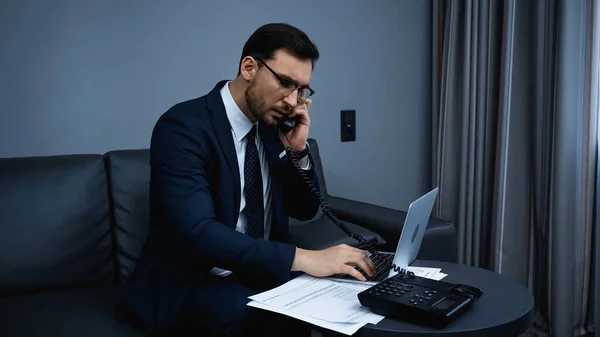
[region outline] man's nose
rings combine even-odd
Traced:
[[[295,90],[287,96],[285,97],[283,101],[293,109],[294,108],[298,105],[298,92],[299,91]]]

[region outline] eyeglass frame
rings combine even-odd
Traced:
[[[294,91],[298,91],[300,89],[308,89],[310,93],[306,98],[301,99],[299,93],[298,96],[298,101],[302,101],[303,102],[307,99],[315,94],[315,92],[310,86],[306,85],[301,86],[299,83],[291,79],[285,79],[283,78],[271,68],[270,68],[262,58],[255,56],[251,56],[261,62],[276,78],[280,83],[280,85],[284,85],[284,83],[286,83],[293,84],[295,87],[290,93],[285,96],[286,97],[293,93]]]

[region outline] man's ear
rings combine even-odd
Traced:
[[[258,64],[256,60],[252,57],[251,56],[247,56],[242,59],[240,67],[240,75],[248,82],[249,82],[255,77],[258,70]]]

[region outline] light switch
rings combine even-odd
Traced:
[[[341,142],[356,141],[356,121],[355,110],[341,110],[341,120],[340,118],[341,126]]]

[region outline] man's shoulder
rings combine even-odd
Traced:
[[[176,103],[159,117],[158,122],[161,122],[167,120],[172,121],[183,120],[187,123],[204,122],[209,118],[210,118],[211,110],[219,110],[219,104],[215,104],[215,100],[220,100],[220,89],[226,81],[224,80],[218,83],[212,90],[201,96]],[[220,105],[222,106],[222,101]]]
[[[203,143],[207,138],[211,138],[210,134],[214,133],[210,119],[210,115],[206,107],[206,98],[204,96],[176,103],[161,115],[160,115],[153,128],[150,145],[151,149],[157,146],[163,147],[167,144],[172,147],[177,146],[187,146],[191,144]]]
[[[162,122],[166,120],[184,120],[189,123],[195,120],[200,120],[207,117],[208,110],[206,106],[206,96],[199,97],[180,102],[175,104],[165,111],[159,118],[157,122]]]
[[[173,105],[158,118],[152,131],[151,142],[151,148],[158,146],[162,147],[167,146],[187,146],[203,144],[203,146],[215,141],[218,128],[222,128],[225,124],[223,118],[224,114],[220,111],[222,103],[219,105],[220,94],[218,90],[220,83],[213,90],[202,96],[180,102]]]
[[[188,131],[196,133],[207,131],[211,128],[211,113],[207,106],[206,96],[203,96],[180,102],[173,105],[160,115],[155,124],[154,131],[161,130],[167,131],[170,130]]]

